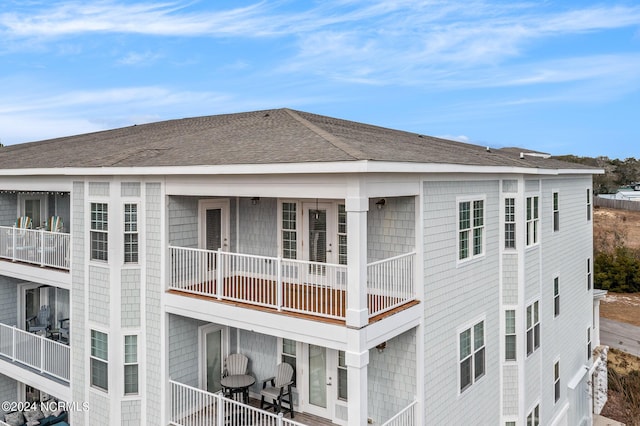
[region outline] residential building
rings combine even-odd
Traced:
[[[0,148],[0,397],[8,402],[52,398],[69,404],[69,422],[74,425],[214,424],[228,418],[230,404],[219,397],[225,357],[235,352],[247,355],[253,383],[248,394],[259,399],[263,379],[273,376],[279,362],[293,365],[295,421],[303,412],[340,425],[390,424],[569,425],[590,424],[595,379],[602,372],[602,358],[591,355],[599,344],[593,318],[600,298],[593,295],[592,224],[592,174],[602,172],[521,149],[493,149],[287,109],[278,109],[159,122]],[[64,225],[54,230],[51,217]]]

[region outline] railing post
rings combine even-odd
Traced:
[[[39,230],[40,238],[40,266],[43,267],[44,267],[44,255],[45,251],[44,246],[44,230],[42,229]]]
[[[217,403],[217,425],[223,425],[225,424],[224,419],[224,408],[223,399],[221,395],[219,394],[214,394],[214,397]]]
[[[16,246],[17,240],[16,242],[17,237],[16,232],[16,228],[12,228],[11,230],[12,240],[12,261],[14,261],[15,263],[16,257]]]
[[[223,292],[223,287],[224,285],[222,273],[222,250],[220,247],[215,253],[215,262],[214,262],[216,270],[216,295],[219,300],[222,298]]]
[[[276,276],[276,286],[277,298],[276,302],[278,311],[282,311],[283,301],[283,293],[282,270],[282,259],[279,255],[276,259],[276,269],[277,267]]]
[[[16,357],[16,327],[12,327],[12,352],[11,357],[12,361],[15,361]]]
[[[277,424],[278,426],[282,426],[283,424],[283,413],[279,411],[277,419]]]
[[[41,373],[44,373],[44,349],[44,338],[43,336],[39,336],[40,338],[40,361],[39,368]]]

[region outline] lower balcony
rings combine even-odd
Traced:
[[[0,323],[0,359],[24,369],[68,386],[70,379],[70,347],[54,339],[55,335],[48,336],[27,332],[16,327]]]
[[[300,426],[311,425],[315,426],[332,425],[330,421],[304,415],[296,414],[294,419],[285,418],[281,413],[274,413],[257,408],[250,404],[245,404],[226,398],[220,393],[212,393],[174,381],[169,381],[171,403],[169,417],[169,424],[173,426],[218,425],[256,425],[279,426]],[[407,406],[381,426],[412,426],[418,424],[417,419],[416,400]]]
[[[347,305],[347,265],[243,254],[170,246],[171,269],[167,290],[201,296],[283,312],[302,314],[332,320],[345,321]],[[372,321],[395,310],[417,303],[414,275],[415,251],[368,264],[367,269],[367,299],[369,320]]]

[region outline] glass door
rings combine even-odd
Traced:
[[[225,339],[224,329],[221,327],[210,325],[201,327],[200,332],[200,349],[201,369],[200,380],[201,388],[209,392],[215,393],[222,389],[220,382],[222,376],[224,355]]]
[[[303,235],[303,251],[304,259],[314,262],[323,263],[335,263],[335,254],[333,249],[336,224],[334,218],[334,206],[330,203],[309,202],[303,204],[303,222],[304,226]],[[325,267],[321,265],[311,265],[308,273],[325,274]]]
[[[200,231],[199,240],[199,248],[214,251],[221,250],[226,252],[229,248],[229,204],[228,200],[201,200],[199,204],[199,227]],[[209,271],[211,280],[215,277],[216,261],[215,255],[211,254],[206,256],[207,271]]]
[[[337,386],[337,381],[335,378],[336,367],[335,363],[337,355],[337,351],[323,347],[310,344],[305,346],[306,351],[306,360],[307,365],[305,379],[306,398],[305,411],[328,419],[332,419],[335,403],[335,386]]]

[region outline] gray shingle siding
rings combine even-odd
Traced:
[[[413,197],[393,197],[385,199],[385,207],[377,210],[376,203],[378,199],[370,199],[367,220],[367,249],[368,263],[402,254],[408,253],[415,250],[415,202]]]
[[[144,213],[145,217],[146,248],[146,285],[145,292],[146,316],[145,320],[146,328],[146,384],[147,404],[146,423],[151,424],[159,424],[163,407],[163,402],[161,397],[164,384],[161,366],[161,323],[164,319],[161,313],[161,295],[163,291],[163,284],[161,280],[161,263],[162,241],[161,212],[164,205],[160,183],[145,183],[146,209]]]
[[[262,198],[256,205],[252,205],[250,198],[241,198],[239,201],[239,221],[241,231],[238,236],[238,247],[241,253],[266,256],[277,256],[278,221],[277,214],[277,200],[274,198]],[[235,229],[230,230],[234,233]]]
[[[17,286],[20,281],[14,278],[4,276],[0,275],[0,323],[13,326],[17,324]]]
[[[181,247],[196,248],[198,245],[198,198],[193,197],[171,196],[168,200],[167,218],[169,223],[169,244]]]
[[[89,284],[88,317],[89,321],[106,327],[110,327],[110,288],[109,269],[101,266],[90,265],[88,279]]]
[[[0,401],[16,402],[18,401],[17,388],[17,381],[11,378],[4,375],[0,374]],[[0,409],[0,414],[5,414],[8,412]]]
[[[140,291],[140,269],[123,269],[121,272],[121,323],[123,327],[139,327],[141,324],[140,314],[141,310],[140,302],[141,298]]]
[[[425,359],[425,410],[424,417],[427,424],[467,424],[472,418],[475,424],[494,424],[500,413],[499,350],[501,337],[499,333],[499,268],[498,259],[499,227],[496,219],[499,215],[499,183],[496,179],[486,181],[424,182],[424,271]],[[485,256],[457,266],[457,211],[456,196],[482,195],[486,196],[485,207],[485,218],[493,218],[485,221]],[[471,326],[471,322],[483,316],[485,323],[486,366],[485,375],[459,396],[458,333],[463,326]]]
[[[72,193],[73,219],[71,234],[73,251],[72,256],[71,314],[73,330],[70,334],[71,358],[71,367],[72,395],[74,401],[88,401],[85,389],[87,384],[86,376],[90,373],[84,369],[87,364],[89,355],[85,353],[85,339],[88,334],[87,324],[87,314],[85,310],[85,291],[87,282],[84,275],[87,256],[84,241],[86,235],[84,214],[85,210],[85,183],[77,180],[73,185]],[[73,414],[73,424],[84,425],[87,413],[80,411]]]
[[[17,216],[17,194],[13,193],[0,193],[0,226],[14,226]]]
[[[169,329],[168,358],[169,377],[173,380],[191,386],[198,387],[198,356],[199,344],[198,327],[205,325],[206,322],[201,321],[176,315],[168,314]]]
[[[374,420],[374,424],[380,424],[389,419],[413,401],[417,393],[416,376],[416,329],[412,329],[388,341],[383,353],[379,353],[375,348],[369,351],[368,380],[368,416]]]

